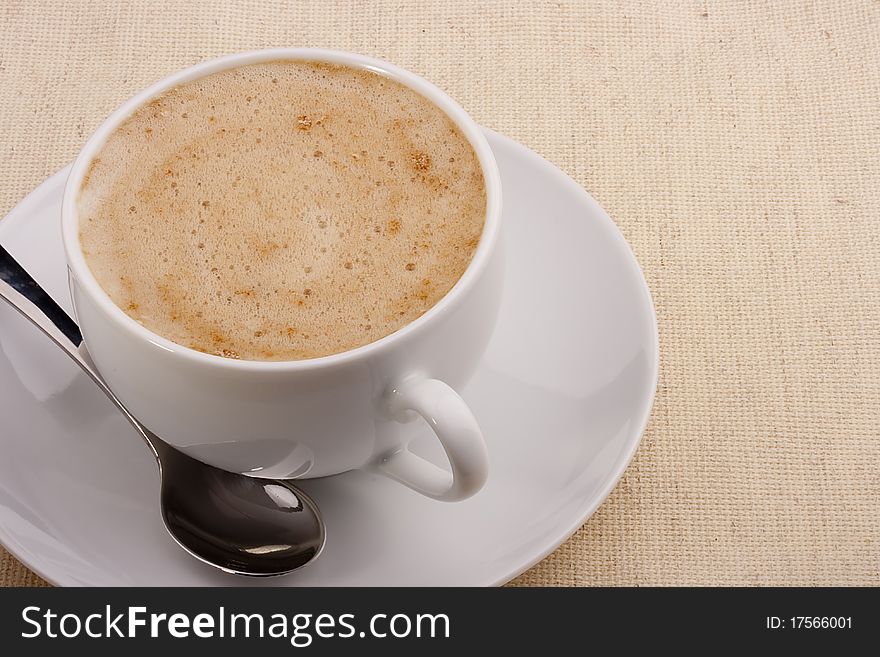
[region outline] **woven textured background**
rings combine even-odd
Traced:
[[[0,10],[0,215],[73,157],[89,133],[118,103],[161,76],[214,55],[268,46],[326,46],[380,56],[423,75],[447,90],[480,122],[527,144],[573,176],[605,207],[632,245],[654,295],[660,324],[662,369],[654,413],[639,453],[612,496],[580,531],[553,555],[514,581],[522,585],[880,585],[880,3],[869,1],[619,1],[511,3],[506,0],[356,3],[239,1],[29,2],[2,0]],[[0,548],[0,585],[36,585],[42,582]]]

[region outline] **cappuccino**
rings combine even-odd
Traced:
[[[436,105],[407,86],[365,69],[305,61],[277,61],[221,71],[171,89],[144,105],[113,132],[91,164],[78,197],[81,247],[93,275],[117,306],[147,328],[176,343],[210,354],[249,360],[299,360],[339,353],[376,341],[411,323],[442,299],[464,273],[478,245],[487,209],[483,173],[472,146],[452,120]]]

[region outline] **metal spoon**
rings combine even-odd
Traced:
[[[270,576],[284,574],[306,565],[320,554],[325,540],[324,526],[316,505],[310,498],[287,481],[255,478],[229,472],[204,464],[169,446],[138,421],[108,387],[89,360],[87,352],[81,348],[82,336],[76,324],[4,248],[0,245],[0,296],[39,328],[70,356],[95,382],[119,409],[147,444],[157,459],[160,473],[162,518],[169,533],[182,548],[200,560],[229,573],[254,576]]]

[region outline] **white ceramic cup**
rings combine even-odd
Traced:
[[[501,188],[496,162],[481,129],[448,95],[420,77],[385,62],[354,54],[318,49],[275,49],[238,54],[205,62],[165,78],[124,103],[95,132],[76,159],[65,187],[62,210],[62,227],[75,311],[89,355],[110,387],[139,420],[167,442],[198,459],[227,470],[265,477],[313,478],[360,468],[372,468],[430,497],[454,502],[471,496],[483,486],[488,474],[486,447],[475,417],[453,388],[463,385],[475,368],[494,329],[502,286],[502,257],[500,240]],[[143,327],[117,307],[93,276],[80,249],[77,200],[85,172],[109,135],[134,111],[165,90],[217,71],[254,63],[287,59],[321,61],[368,69],[409,86],[438,105],[456,123],[476,151],[485,180],[487,206],[484,230],[471,263],[453,289],[425,314],[389,336],[353,350],[314,359],[279,362],[233,360],[200,352],[174,343]],[[450,468],[439,468],[406,449],[419,415],[427,421],[446,451]]]

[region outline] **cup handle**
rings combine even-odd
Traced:
[[[461,501],[477,493],[485,484],[488,473],[488,452],[481,431],[474,416],[464,401],[450,386],[436,379],[409,380],[391,391],[388,401],[388,409],[395,420],[405,422],[413,418],[414,413],[420,415],[431,427],[445,450],[452,472],[440,468],[411,452],[405,447],[385,456],[376,466],[381,473],[431,498],[444,501]]]

